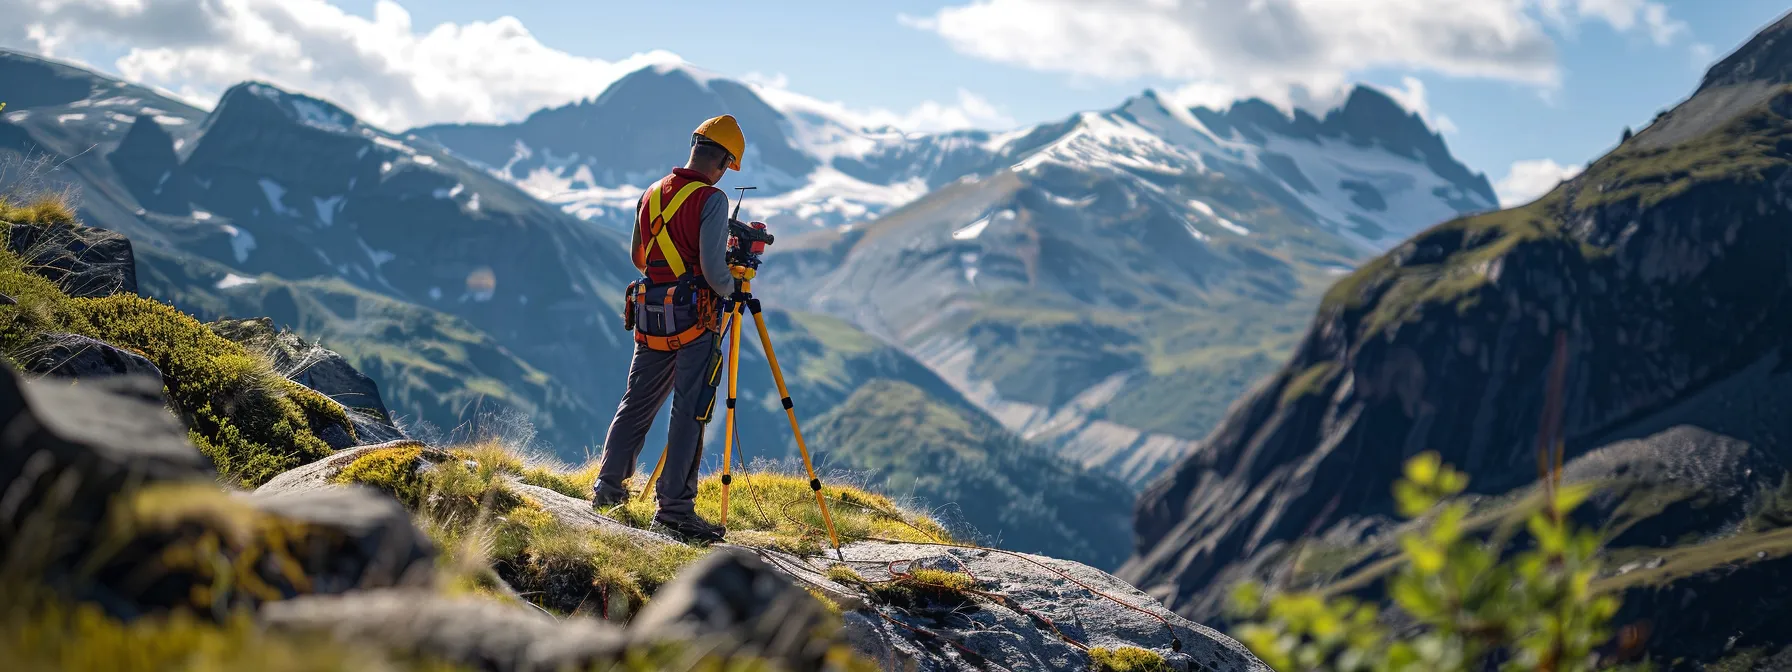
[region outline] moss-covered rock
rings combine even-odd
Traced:
[[[406,439],[405,434],[394,425],[391,414],[383,400],[376,382],[353,367],[342,356],[315,343],[309,342],[290,331],[275,328],[272,319],[262,318],[218,321],[207,325],[211,331],[269,360],[275,371],[299,384],[321,393],[340,404],[348,411],[359,440],[370,443]],[[346,446],[331,444],[338,449]]]
[[[181,426],[161,406],[151,383],[139,378],[116,378],[75,385],[47,380],[23,384],[8,370],[0,376],[0,498],[10,503],[0,527],[0,583],[40,587],[61,599],[95,603],[115,616],[126,618],[185,609],[221,618],[231,611],[298,595],[429,582],[435,550],[398,505],[364,491],[340,489],[272,497],[253,497],[223,490]]]
[[[354,427],[341,405],[274,372],[269,362],[218,336],[196,320],[167,305],[134,294],[122,293],[75,299],[18,254],[0,251],[0,293],[15,299],[15,304],[0,306],[0,354],[18,362],[43,346],[47,334],[71,333],[98,340],[148,359],[163,374],[168,402],[192,430],[191,437],[224,476],[252,487],[278,473],[328,454],[332,448],[319,435],[333,433],[354,437]],[[73,226],[45,205],[32,210],[10,210],[13,217],[31,216],[15,226]]]
[[[518,494],[530,488],[520,478],[536,471],[554,473],[542,467],[523,468],[523,460],[492,445],[444,452],[414,444],[361,451],[328,478],[335,483],[361,483],[387,492],[416,513],[439,542],[452,553],[475,562],[474,574],[489,566],[492,575],[539,606],[558,613],[578,613],[620,621],[639,611],[654,591],[674,577],[680,569],[703,555],[701,550],[657,538],[650,541],[612,529],[581,525],[545,511],[538,499]],[[588,503],[577,507],[589,515]],[[555,473],[554,480],[568,478]]]
[[[124,236],[114,232],[80,226],[75,221],[72,209],[56,196],[37,198],[30,206],[13,207],[0,200],[0,233],[6,234],[6,249],[25,260],[32,270],[55,283],[64,293],[74,297],[95,297],[137,293],[136,272],[131,242]]]

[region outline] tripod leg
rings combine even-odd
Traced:
[[[651,494],[658,480],[661,476],[665,465],[670,445],[668,443],[659,458],[658,462],[645,486],[638,497],[642,501],[647,501]]]
[[[783,406],[787,413],[807,474],[810,478],[810,485],[822,514],[830,539],[838,555],[840,551],[840,544],[831,516],[821,489],[820,481],[816,475],[794,410],[794,406],[781,373],[765,323],[758,300],[750,300],[749,307],[754,317],[759,337],[766,354]]]
[[[731,454],[734,435],[739,357],[740,318],[745,309],[741,302],[733,302],[730,309],[728,339],[729,343],[726,409],[723,460],[720,525],[726,529],[730,506],[729,502],[730,496],[732,455]]]

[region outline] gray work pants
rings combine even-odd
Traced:
[[[693,515],[702,451],[701,424],[695,419],[697,399],[705,384],[704,369],[717,335],[710,332],[674,351],[657,351],[637,342],[628,378],[627,389],[610,426],[605,442],[597,488],[599,492],[627,495],[622,483],[633,474],[647,434],[668,393],[674,394],[664,470],[657,484],[659,513],[671,515]]]

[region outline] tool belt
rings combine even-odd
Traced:
[[[655,284],[646,278],[631,283],[626,290],[623,318],[625,328],[633,331],[636,342],[658,351],[674,351],[697,340],[706,333],[719,330],[720,300],[701,278],[693,276],[671,282]]]

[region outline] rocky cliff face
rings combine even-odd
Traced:
[[[1792,427],[1766,400],[1786,398],[1784,335],[1792,325],[1792,237],[1784,225],[1792,211],[1792,90],[1785,88],[1783,44],[1792,27],[1792,18],[1768,29],[1716,68],[1693,98],[1544,198],[1523,208],[1456,220],[1421,233],[1338,283],[1327,295],[1314,324],[1284,369],[1240,400],[1202,446],[1149,488],[1137,507],[1137,553],[1122,574],[1189,616],[1216,615],[1230,583],[1248,577],[1288,580],[1301,546],[1319,542],[1348,546],[1382,537],[1393,510],[1390,487],[1403,459],[1429,449],[1472,474],[1480,492],[1496,493],[1525,486],[1536,476],[1534,451],[1548,365],[1558,333],[1568,344],[1566,436],[1571,457],[1628,439],[1662,441],[1660,433],[1682,424],[1751,446],[1758,459],[1783,464]],[[1657,449],[1695,463],[1724,461],[1707,443],[1668,442]],[[1753,468],[1730,502],[1751,501],[1776,470]],[[1725,537],[1719,515],[1704,528],[1710,540]],[[1641,544],[1668,546],[1672,540],[1652,537]]]

